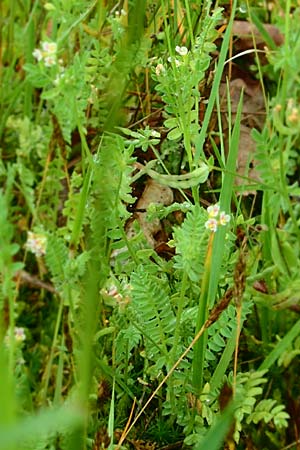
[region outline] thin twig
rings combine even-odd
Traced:
[[[53,285],[49,283],[44,282],[37,277],[32,275],[27,272],[23,270],[19,270],[21,271],[18,271],[17,276],[20,280],[21,283],[25,283],[37,288],[44,289],[47,291],[55,294],[57,292]]]

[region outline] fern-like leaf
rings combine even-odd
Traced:
[[[195,283],[199,283],[203,272],[203,267],[207,247],[208,235],[204,225],[207,218],[207,214],[205,210],[197,205],[192,207],[191,211],[188,212],[183,224],[174,231],[173,235],[176,248],[175,262],[174,266],[177,268],[186,272],[190,279]]]
[[[54,282],[58,290],[65,280],[65,268],[68,262],[68,250],[62,238],[60,238],[53,234],[48,235],[47,244],[46,255],[45,257],[47,265],[51,273]]]
[[[276,428],[280,428],[287,427],[288,423],[289,416],[285,409],[284,405],[278,405],[276,400],[272,399],[262,399],[256,406],[254,410],[247,419],[248,424],[252,423],[256,424],[262,421],[268,423],[273,420]]]
[[[242,421],[244,420],[245,416],[249,416],[253,411],[257,400],[256,397],[262,394],[263,390],[262,385],[267,382],[267,378],[264,377],[266,370],[261,371],[243,373],[239,373],[237,377],[237,387],[236,392],[237,396],[241,399],[241,403],[235,412],[236,426],[234,436],[235,441],[238,443],[239,441],[240,433],[242,429]]]
[[[236,309],[233,305],[229,305],[227,309],[223,311],[220,317],[208,330],[208,345],[206,354],[207,366],[209,366],[209,361],[213,361],[217,359],[218,355],[222,352],[226,344],[227,340],[233,336],[233,333],[236,333],[237,318],[236,317]],[[244,321],[246,317],[251,311],[251,303],[248,301],[244,301],[242,305],[242,321]]]
[[[154,361],[157,369],[168,365],[169,351],[172,344],[175,323],[175,319],[170,300],[168,286],[166,280],[161,279],[145,272],[145,267],[140,266],[137,271],[133,273],[131,278],[132,294],[132,303],[139,325],[142,329],[147,355],[150,360]]]

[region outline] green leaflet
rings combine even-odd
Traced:
[[[56,287],[63,285],[65,281],[65,269],[68,264],[69,260],[68,253],[68,249],[63,239],[59,237],[54,234],[50,234],[47,238],[47,249],[45,257],[47,266],[50,270],[51,274],[56,285]]]
[[[205,222],[207,219],[207,214],[205,210],[197,205],[196,206],[192,206],[183,223],[180,227],[175,228],[173,233],[176,250],[175,261],[175,267],[185,272],[191,281],[199,284],[203,274],[204,259],[206,254],[208,238],[208,234],[205,229]]]
[[[142,172],[147,174],[153,179],[163,185],[166,185],[172,188],[179,189],[186,189],[195,186],[200,185],[198,184],[203,183],[207,180],[210,170],[209,164],[202,162],[200,166],[196,169],[189,173],[180,175],[171,175],[161,174],[145,166]]]

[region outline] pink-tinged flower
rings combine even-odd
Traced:
[[[162,75],[160,74],[165,72],[165,67],[164,69],[163,63],[162,65],[161,63],[157,65],[155,69],[156,75],[158,76]]]
[[[176,45],[175,50],[179,55],[183,56],[187,55],[188,51],[188,50],[185,46],[179,47],[181,46],[177,46]]]
[[[220,211],[220,208],[218,204],[214,204],[216,205],[212,205],[207,208],[207,213],[208,211],[209,218],[213,218],[218,216]]]
[[[48,55],[48,56],[56,54],[57,50],[57,44],[54,42],[45,42],[47,41],[41,43],[42,50]]]
[[[35,48],[32,54],[34,57],[38,62],[42,60],[43,59],[43,55],[41,51],[42,50],[36,49]]]
[[[107,291],[107,295],[111,296],[112,297],[116,297],[116,296],[120,295],[118,289],[115,285],[112,285]]]
[[[14,332],[15,338],[17,342],[21,342],[25,340],[26,339],[25,332],[23,327],[15,327]]]
[[[54,65],[56,65],[56,60],[54,56],[49,55],[44,58],[45,65],[46,67],[50,67]]]
[[[24,328],[22,327],[15,327],[14,330],[14,337],[16,342],[19,343],[23,342],[26,338]],[[8,330],[4,339],[5,344],[8,346],[9,346],[10,342],[10,331]]]
[[[220,213],[219,220],[220,225],[225,226],[228,222],[229,224],[230,218],[230,216],[223,211]]]
[[[27,240],[25,244],[25,248],[39,257],[45,255],[46,251],[47,239],[47,237],[43,235],[35,233],[29,231],[28,234]]]
[[[36,48],[33,52],[33,56],[38,60],[36,61],[40,61],[44,60],[45,66],[48,67],[52,66],[56,64],[56,59],[57,45],[55,42],[51,42],[43,41],[45,42],[41,42],[41,50]]]
[[[205,227],[210,230],[214,232],[216,232],[219,225],[224,226],[230,221],[230,216],[223,211],[220,211],[220,208],[218,204],[208,206],[207,211],[208,215],[208,219],[205,224]]]
[[[213,218],[209,218],[205,223],[205,228],[213,232],[216,232],[218,227],[218,223],[217,220]]]

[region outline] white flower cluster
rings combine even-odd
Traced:
[[[164,66],[162,66],[164,65],[160,63],[156,66],[155,71],[157,76],[160,76],[163,72],[164,74],[166,70]]]
[[[118,17],[123,16],[125,17],[127,14],[127,12],[123,9],[122,8],[120,12],[118,11],[115,12],[115,15],[118,19]]]
[[[36,48],[33,52],[33,53],[34,58],[39,62],[43,60],[46,67],[50,67],[56,65],[57,61],[57,44],[54,42],[50,42],[44,41],[46,42],[41,42],[41,49]]]
[[[187,55],[188,54],[188,50],[187,47],[183,46],[176,46],[175,49],[176,53],[183,57]],[[164,73],[165,73],[166,68],[162,65],[164,64],[159,63],[156,67],[155,72],[156,70],[156,75],[158,76]],[[176,67],[179,67],[182,63],[181,61],[174,57],[169,56],[167,60],[171,63],[174,63]]]
[[[46,252],[47,238],[45,235],[34,233],[29,231],[28,233],[27,240],[25,244],[25,248],[29,251],[35,254],[35,255],[39,257],[45,255]]]
[[[205,223],[205,228],[213,232],[216,232],[219,225],[224,226],[230,221],[230,216],[223,211],[220,212],[220,206],[216,204],[217,205],[212,205],[207,208],[208,215],[208,219]]]

